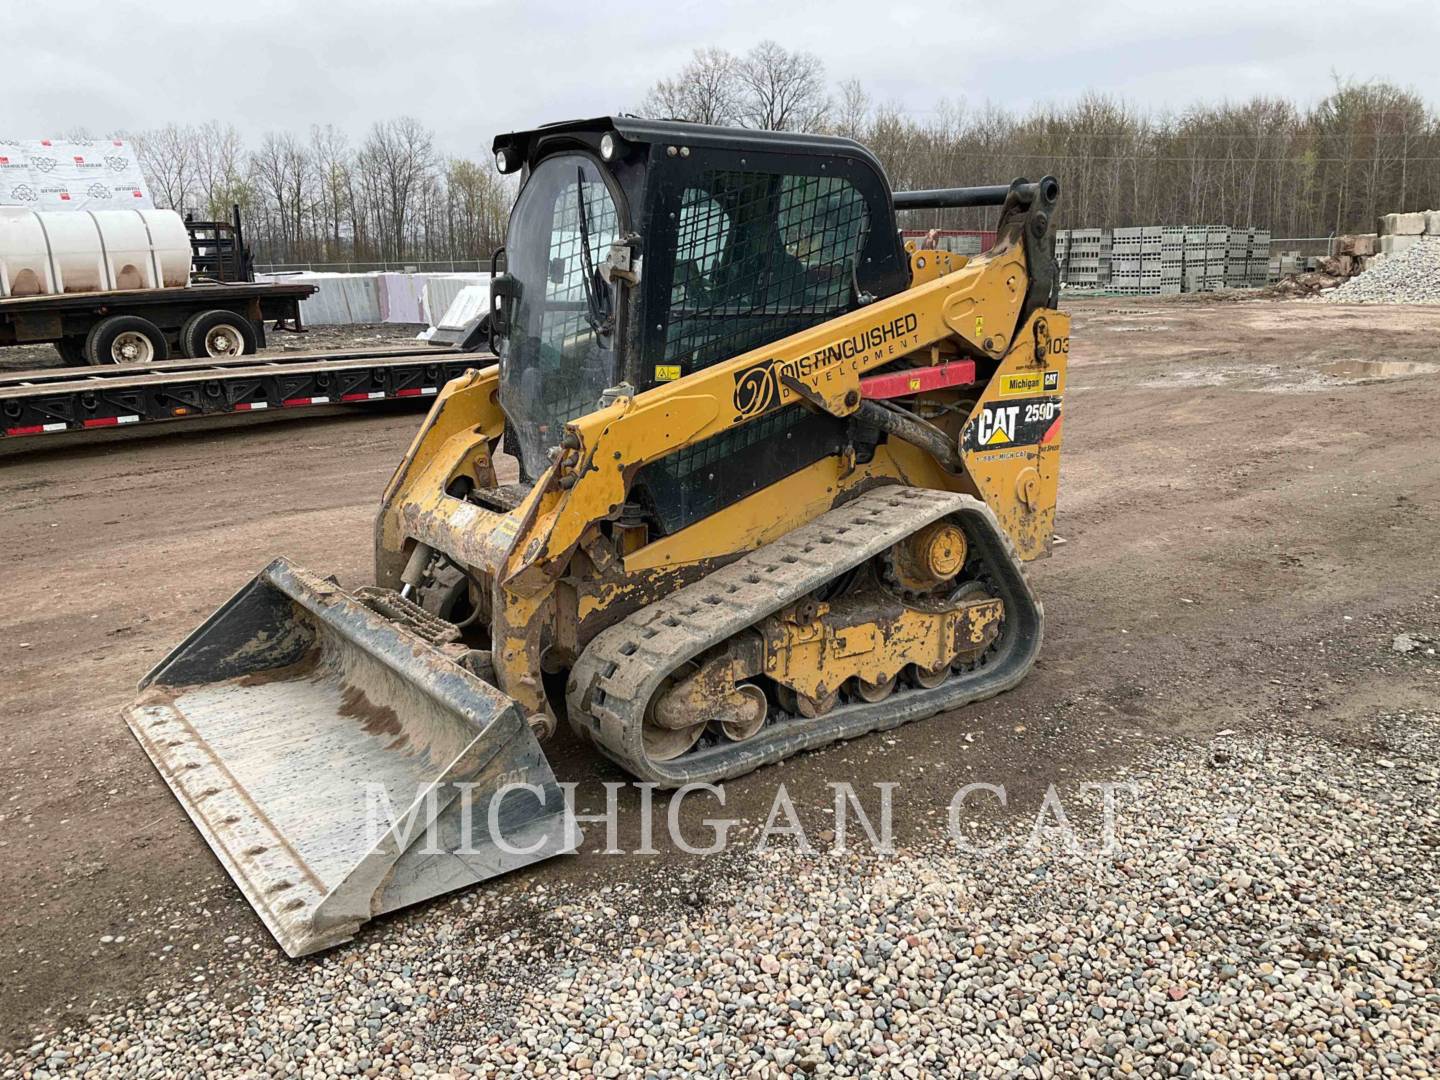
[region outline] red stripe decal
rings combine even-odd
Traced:
[[[976,382],[976,365],[974,361],[966,360],[928,367],[921,367],[864,378],[860,382],[862,397],[869,399],[887,399],[954,386],[970,384]]]
[[[1041,444],[1045,444],[1059,439],[1063,417],[1057,417],[1041,439]]]

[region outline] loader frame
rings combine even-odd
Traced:
[[[814,327],[661,386],[628,396],[568,424],[557,459],[513,511],[489,510],[450,493],[457,481],[494,486],[492,455],[504,430],[497,367],[479,371],[446,387],[385,493],[377,525],[377,582],[394,588],[415,542],[422,542],[483,576],[493,591],[491,636],[497,680],[543,734],[556,725],[539,673],[563,666],[548,650],[572,657],[587,640],[584,611],[561,612],[555,592],[574,556],[623,510],[629,485],[641,467],[798,402],[840,418],[852,418],[862,409],[861,377],[907,357],[956,348],[990,368],[970,423],[1006,398],[1052,413],[1044,438],[1029,446],[1008,442],[974,446],[963,452],[964,472],[952,474],[915,446],[894,439],[864,467],[849,467],[842,452],[829,468],[806,468],[764,491],[763,513],[744,498],[702,522],[627,555],[618,589],[633,592],[636,606],[717,564],[774,539],[845,496],[877,482],[896,481],[975,494],[994,507],[1023,560],[1048,552],[1058,476],[1059,412],[1070,326],[1065,314],[1036,305],[1051,289],[1028,270],[1027,257],[1042,256],[1049,205],[1008,203],[995,248],[973,260],[929,249],[913,251],[911,288]],[[619,611],[614,594],[591,606]]]

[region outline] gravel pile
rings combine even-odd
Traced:
[[[1131,776],[1140,798],[1120,794],[1115,851],[1077,854],[1058,832],[1027,849],[1034,813],[983,823],[979,835],[1013,842],[1004,854],[964,856],[945,838],[894,858],[744,852],[722,868],[723,886],[687,884],[675,870],[644,888],[559,897],[539,884],[504,912],[486,890],[404,921],[373,927],[360,945],[290,968],[240,1007],[220,1005],[203,987],[57,1033],[0,1064],[4,1076],[315,1075],[426,1076],[595,1074],[608,1077],[920,1075],[1261,1077],[1432,1076],[1440,1059],[1440,991],[1437,987],[1437,852],[1440,848],[1440,716],[1387,715],[1339,745],[1308,737],[1261,739],[1224,734],[1209,743],[1170,744]],[[1072,818],[1077,834],[1093,846],[1099,823]]]
[[[1421,239],[1403,252],[1378,257],[1369,269],[1353,277],[1338,287],[1323,294],[1326,302],[1351,303],[1440,304],[1440,238]]]

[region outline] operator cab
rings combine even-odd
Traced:
[[[885,174],[869,150],[845,138],[721,128],[622,116],[558,124],[498,137],[494,144],[499,170],[524,174],[507,232],[506,271],[492,286],[492,324],[497,331],[501,371],[500,401],[507,418],[507,448],[520,459],[522,479],[532,482],[545,468],[567,422],[596,409],[607,390],[646,390],[827,320],[908,286],[909,270]]]

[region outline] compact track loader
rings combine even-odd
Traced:
[[[490,327],[499,362],[445,385],[385,492],[375,528],[376,584],[351,591],[277,558],[150,673],[126,717],[145,750],[286,951],[296,956],[346,940],[367,918],[573,848],[578,838],[541,745],[563,715],[578,736],[633,776],[669,787],[734,778],[795,753],[943,712],[1016,686],[1039,650],[1044,616],[1021,565],[1049,551],[1056,494],[1070,321],[1058,310],[1051,221],[1059,188],[1055,180],[892,194],[877,159],[853,141],[614,117],[555,125],[496,139],[497,166],[524,177],[509,223],[504,273],[493,279]],[[994,246],[971,258],[902,241],[896,210],[985,205],[1001,207]]]

